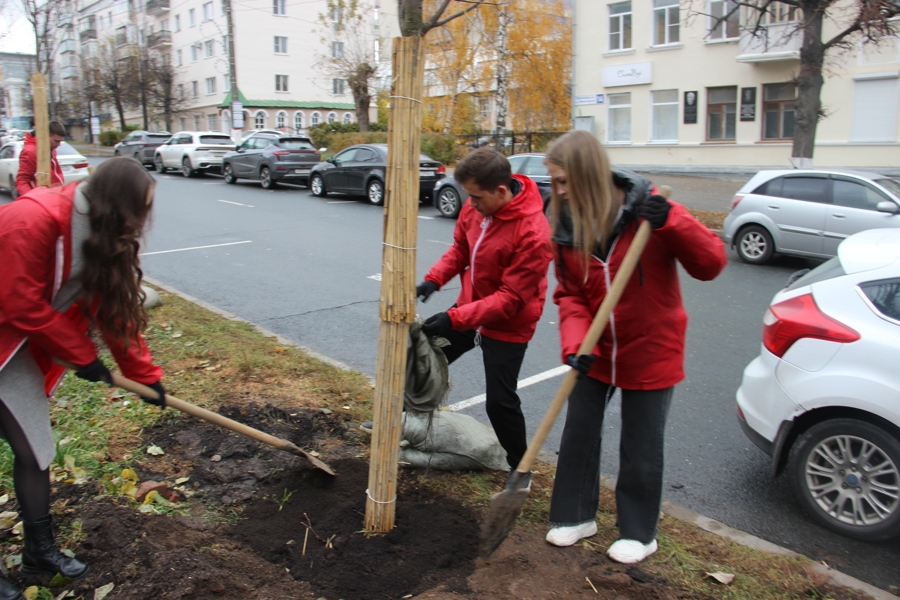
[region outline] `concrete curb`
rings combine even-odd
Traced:
[[[670,502],[663,502],[662,513],[693,524],[707,532],[726,538],[751,548],[773,554],[794,557],[804,556],[747,533],[730,527],[715,520]],[[265,336],[274,338],[283,345],[295,347],[313,357],[339,369],[358,372],[347,364],[322,354],[308,347],[283,337],[255,324],[152,278],[144,276],[143,281],[230,320],[249,324]],[[900,600],[900,597],[833,569],[821,563],[812,562],[817,572],[828,578],[829,582],[866,593],[876,600]],[[538,456],[539,460],[555,466],[557,461],[557,455],[542,450]],[[601,484],[610,489],[615,489],[615,479],[603,476]],[[373,387],[376,379],[367,376]]]

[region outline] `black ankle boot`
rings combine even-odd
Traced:
[[[76,580],[86,575],[90,570],[89,566],[61,552],[55,543],[51,516],[49,515],[32,523],[24,523],[24,545],[21,570],[24,574],[58,574],[71,579]]]
[[[0,576],[0,600],[25,600],[25,596],[12,584],[4,578]]]

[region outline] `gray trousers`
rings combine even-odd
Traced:
[[[665,427],[674,387],[648,391],[622,390],[622,425],[620,447],[620,463],[616,489],[617,516],[621,539],[634,539],[646,544],[656,537],[662,496]],[[603,421],[606,407],[616,388],[589,377],[580,377],[569,398],[565,425],[562,436],[550,511],[550,524],[561,526],[580,524],[595,519],[599,504],[600,462]]]

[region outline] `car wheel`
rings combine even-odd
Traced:
[[[160,155],[156,155],[154,161],[156,168],[157,172],[161,174],[166,174],[167,170]]]
[[[229,184],[235,184],[237,181],[237,177],[234,176],[233,169],[230,164],[225,164],[223,168],[223,177],[225,182]]]
[[[771,235],[764,227],[756,225],[751,225],[742,229],[737,236],[736,247],[739,258],[746,263],[755,264],[762,264],[769,261],[772,257],[774,253],[774,244]]]
[[[373,179],[367,184],[366,191],[367,197],[370,203],[374,205],[382,205],[384,201],[384,187],[382,182],[377,179]]]
[[[844,418],[822,422],[812,427],[797,439],[790,454],[790,469],[793,491],[804,509],[817,521],[826,527],[848,537],[866,541],[881,541],[900,535],[900,500],[896,492],[900,484],[900,440],[883,429],[866,421]]]
[[[132,157],[143,165],[143,160],[140,152],[136,152]]]
[[[190,163],[190,159],[188,157],[184,157],[182,161],[182,173],[185,177],[189,178],[194,176],[195,172],[192,168]]]
[[[115,150],[114,148],[114,156],[119,156],[119,151],[117,147]]]
[[[10,194],[13,200],[17,199],[19,196],[18,188],[17,190],[14,179],[11,175],[9,179],[9,184]]]
[[[461,206],[461,200],[459,195],[455,189],[451,186],[447,185],[438,192],[435,202],[435,206],[442,216],[449,218],[456,218],[460,212]]]
[[[320,175],[316,174],[317,175],[313,175],[310,181],[310,188],[313,194],[320,197],[323,197],[327,195],[324,185],[324,181]]]
[[[272,177],[270,168],[263,166],[260,171],[260,181],[262,188],[267,189],[273,189],[278,186]]]

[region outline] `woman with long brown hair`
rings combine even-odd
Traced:
[[[675,384],[683,379],[684,347],[687,316],[682,304],[676,261],[698,280],[712,280],[727,264],[722,241],[679,205],[658,194],[650,181],[634,173],[612,168],[603,147],[591,133],[574,130],[561,137],[550,149],[545,159],[552,179],[551,222],[557,287],[553,299],[558,306],[563,361],[581,372],[569,399],[551,503],[548,543],[566,547],[597,533],[596,519],[599,497],[602,427],[605,410],[616,388],[621,390],[622,415],[619,470],[616,491],[619,538],[607,551],[615,561],[635,564],[655,552],[662,491],[664,430]],[[575,355],[635,236],[640,220],[648,220],[654,231],[597,346],[590,355]]]
[[[13,472],[14,486],[24,524],[23,574],[57,573],[75,580],[87,574],[89,566],[61,552],[55,543],[50,512],[49,466],[57,453],[49,417],[48,399],[66,371],[54,361],[77,365],[76,375],[90,381],[111,383],[110,371],[100,360],[90,331],[100,333],[119,367],[128,377],[154,388],[160,398],[142,398],[148,403],[164,406],[161,368],[155,366],[141,334],[147,323],[139,262],[140,241],[151,212],[155,180],[134,158],[117,157],[105,161],[87,181],[58,188],[37,188],[0,208],[0,257],[4,257],[0,275],[0,432],[10,445],[15,457]],[[10,583],[0,577],[0,600],[22,599],[22,594]]]

